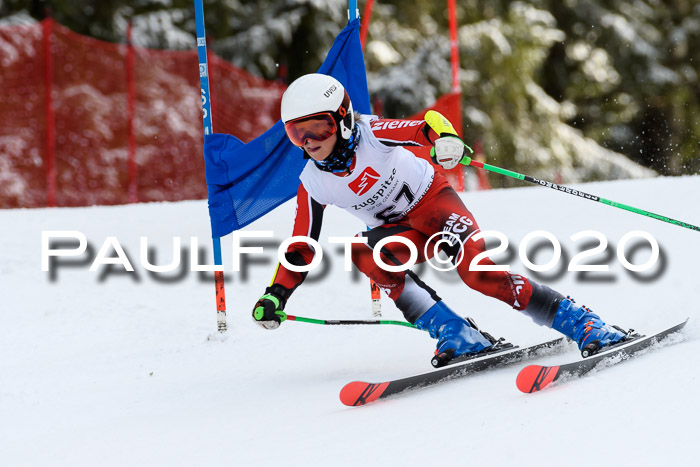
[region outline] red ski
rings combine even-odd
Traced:
[[[687,318],[685,321],[664,331],[648,336],[639,337],[615,346],[592,356],[578,361],[556,366],[531,365],[522,369],[517,376],[516,383],[519,390],[525,393],[533,393],[541,390],[558,380],[568,377],[579,377],[598,367],[606,367],[628,359],[638,352],[651,346],[683,328],[687,322]]]
[[[343,404],[349,406],[359,406],[403,392],[424,387],[445,381],[466,376],[473,373],[487,369],[495,368],[544,354],[548,354],[565,349],[564,338],[560,338],[524,348],[512,347],[477,356],[424,373],[415,375],[405,378],[377,383],[372,383],[357,381],[346,384],[340,392],[340,399]]]

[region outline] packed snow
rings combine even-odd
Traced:
[[[326,326],[287,321],[276,331],[264,331],[251,321],[250,310],[271,279],[276,263],[276,245],[290,235],[295,203],[289,202],[242,231],[248,234],[273,230],[273,238],[243,239],[244,245],[264,247],[264,253],[246,253],[241,272],[232,271],[233,237],[223,237],[229,331],[217,333],[212,273],[192,272],[190,237],[197,237],[201,265],[213,262],[206,201],[104,207],[0,210],[0,281],[3,299],[0,331],[0,466],[205,466],[506,465],[686,465],[696,457],[700,355],[697,296],[700,233],[544,188],[527,187],[462,194],[482,229],[503,232],[511,249],[492,258],[591,307],[609,322],[649,334],[691,317],[685,331],[666,344],[640,357],[532,395],[519,393],[514,382],[521,363],[430,387],[357,408],[342,406],[337,395],[344,384],[356,380],[375,382],[429,370],[434,343],[426,333],[401,326]],[[341,210],[328,207],[321,236],[325,259],[288,302],[287,313],[320,319],[372,319],[368,279],[343,270],[342,246],[328,243],[329,236],[352,236],[364,226]],[[700,226],[700,176],[577,184],[583,191]],[[458,312],[473,317],[482,328],[522,346],[557,336],[501,303],[470,290],[454,276],[423,267],[420,275]],[[563,249],[554,270],[538,273],[523,266],[517,251],[528,233],[540,230],[552,233]],[[648,272],[633,273],[624,268],[616,252],[625,233],[642,230],[657,240],[661,255]],[[42,231],[73,231],[86,235],[87,253],[49,261],[50,271],[42,271]],[[583,274],[565,271],[574,254],[597,245],[592,236],[575,241],[570,236],[594,229],[608,240],[607,248],[582,262],[609,265],[609,271]],[[651,259],[649,243],[635,238],[626,244],[624,257],[637,266]],[[146,271],[139,239],[147,236],[151,264],[168,265],[182,252],[180,266],[165,274]],[[543,265],[552,257],[552,249],[533,241],[527,250],[532,263]],[[573,346],[564,354],[538,358],[537,363],[552,364],[581,358]],[[403,319],[390,300],[383,296],[383,318]],[[78,247],[76,240],[51,246],[67,250]],[[125,255],[109,261],[121,246]],[[124,271],[127,258],[135,272]],[[179,236],[182,248],[172,247]]]

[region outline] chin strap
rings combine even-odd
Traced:
[[[360,137],[358,127],[356,124],[352,131],[351,137],[347,140],[338,139],[343,142],[338,144],[327,158],[322,161],[313,161],[318,169],[328,172],[335,173],[349,172],[349,167],[351,166]]]

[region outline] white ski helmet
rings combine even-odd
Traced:
[[[348,95],[341,83],[333,77],[324,74],[312,73],[303,76],[292,82],[283,95],[281,102],[281,120],[286,124],[291,121],[311,116],[315,114],[330,113],[337,127],[339,138],[346,141],[350,139],[355,124],[352,104]]]

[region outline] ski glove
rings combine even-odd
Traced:
[[[443,136],[435,140],[434,146],[431,150],[431,157],[446,170],[452,169],[458,165],[462,159],[465,153],[465,146],[461,139],[457,136],[447,135],[448,136]]]
[[[286,299],[268,288],[263,296],[256,303],[252,314],[253,320],[262,327],[266,329],[275,329],[279,327],[281,323],[287,319],[286,313],[282,312],[286,303]]]
[[[439,137],[435,141],[434,146],[431,150],[431,157],[433,161],[441,165],[444,169],[449,170],[455,168],[463,159],[465,155],[465,147],[469,154],[473,152],[458,136],[456,131],[450,121],[437,111],[430,110],[425,114],[424,119],[428,125]],[[469,158],[464,162],[469,164]]]

